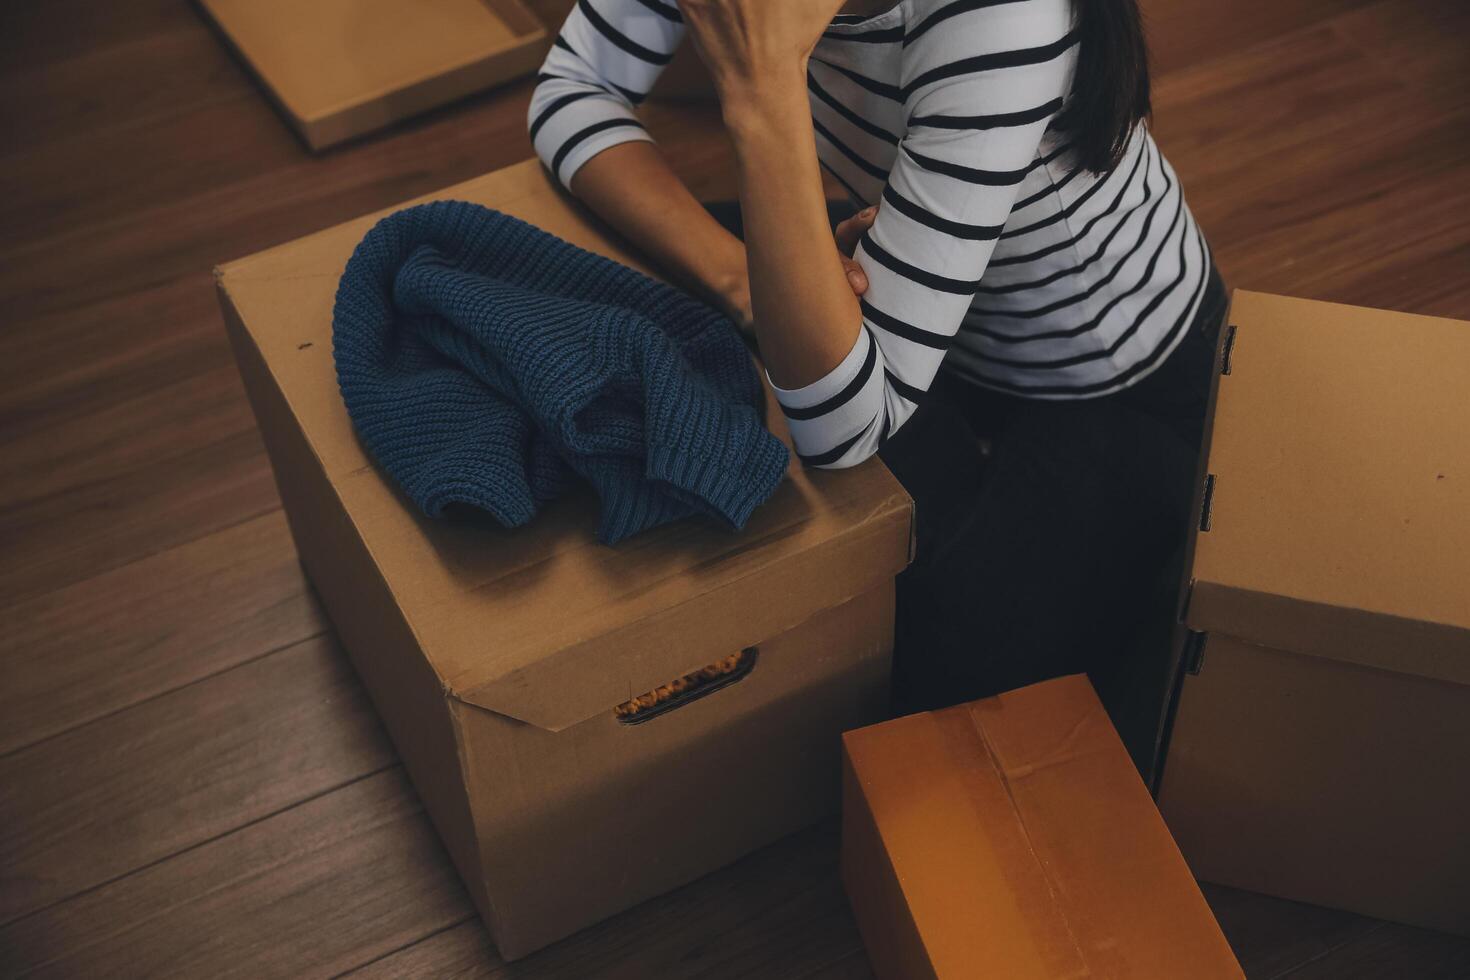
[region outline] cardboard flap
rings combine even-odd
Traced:
[[[694,518],[651,530],[612,548],[595,541],[596,503],[589,491],[575,493],[546,507],[529,526],[508,531],[488,521],[472,524],[432,521],[418,514],[369,466],[340,482],[344,504],[386,577],[447,693],[465,702],[557,732],[725,656],[785,632],[817,612],[868,591],[904,568],[909,558],[913,503],[876,459],[851,470],[791,475],[739,535]]]
[[[1231,325],[1214,410],[1204,507],[1195,543],[1186,621],[1194,628],[1224,630],[1254,643],[1470,683],[1470,406],[1470,323],[1235,291],[1229,321]]]
[[[224,266],[219,273],[220,287],[267,366],[446,693],[467,703],[557,731],[792,627],[897,575],[913,556],[913,504],[878,458],[846,470],[806,470],[793,460],[786,479],[738,535],[703,519],[688,519],[642,533],[612,548],[595,541],[596,499],[585,488],[549,505],[526,527],[508,531],[488,519],[475,522],[428,520],[392,487],[359,445],[337,387],[331,349],[331,314],[337,281],[354,247],[377,218],[376,214]],[[583,247],[638,266],[553,185],[537,161],[529,161],[433,195],[482,203],[524,219]],[[789,447],[784,418],[767,388],[767,423]]]
[[[794,478],[782,486],[739,535],[691,519],[645,533],[626,547],[610,549],[593,541],[594,518],[591,500],[582,496],[561,514],[544,513],[538,518],[568,546],[530,568],[495,565],[504,573],[456,597],[447,596],[419,631],[428,648],[446,652],[439,660],[450,692],[465,701],[556,732],[738,651],[784,633],[821,611],[863,594],[902,571],[908,562],[913,518],[912,502],[875,459],[830,481],[817,473],[821,498],[805,497]]]

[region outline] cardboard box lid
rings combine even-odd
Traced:
[[[942,711],[912,715],[843,735],[851,777],[859,788],[933,974],[939,977],[1122,977],[1191,978],[1242,977],[1239,965],[1086,677],[1077,674]],[[903,976],[932,975],[911,967]]]
[[[319,142],[311,125],[372,102],[392,99],[417,87],[507,58],[517,75],[524,70],[522,55],[545,48],[546,29],[519,0],[200,0],[202,6],[315,146]],[[444,88],[441,101],[464,95],[495,74],[466,78],[465,84]],[[381,122],[428,107],[419,98],[403,97],[402,112],[386,111]],[[335,132],[321,142],[331,142],[352,134]]]
[[[221,291],[257,348],[447,693],[469,703],[556,731],[792,627],[819,611],[866,591],[905,568],[912,555],[912,500],[877,457],[841,471],[807,470],[793,458],[787,478],[738,535],[696,518],[678,521],[609,547],[594,540],[596,503],[588,489],[548,505],[527,527],[508,531],[491,522],[453,523],[427,520],[385,480],[355,436],[337,386],[331,349],[331,313],[337,282],[355,245],[387,210],[225,265],[216,271]],[[431,195],[477,202],[523,218],[573,243],[642,268],[555,187],[534,159]],[[790,447],[785,421],[768,388],[768,425]]]
[[[1213,418],[1204,509],[1196,536],[1186,622],[1196,630],[1221,630],[1257,644],[1470,684],[1470,394],[1470,323],[1235,290]]]

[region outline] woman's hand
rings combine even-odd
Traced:
[[[838,224],[834,231],[834,235],[838,252],[848,280],[855,294],[860,297],[865,294],[868,284],[865,272],[853,257],[857,243],[863,235],[873,224],[878,212],[878,204],[863,210]]]
[[[711,75],[722,101],[748,98],[772,85],[804,87],[806,63],[818,40],[845,0],[682,0],[679,5],[688,33]]]

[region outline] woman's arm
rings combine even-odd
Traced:
[[[696,200],[652,143],[632,140],[612,147],[589,160],[573,176],[570,188],[575,195],[686,288],[716,303],[748,334],[752,329],[745,247]]]
[[[825,348],[803,367],[790,359],[787,379],[775,374],[774,357],[768,357],[768,375],[786,415],[797,452],[808,466],[837,468],[854,465],[869,457],[909,418],[928,389],[967,312],[1024,181],[1040,168],[1038,197],[1052,193],[1044,162],[1036,157],[1042,136],[1069,90],[1076,49],[1070,0],[1031,0],[1023,4],[972,5],[932,0],[910,0],[901,87],[906,124],[874,224],[860,239],[853,256],[867,273],[868,287],[860,302],[861,328],[830,320],[808,325],[838,344],[840,337],[856,338],[844,358],[832,362],[833,348]],[[761,276],[796,284],[799,270],[757,264],[757,253],[780,253],[780,213],[746,234],[760,331]],[[812,70],[835,98],[861,97],[845,76],[814,63]],[[837,316],[823,300],[793,300],[790,311],[815,318]],[[820,359],[837,366],[796,390],[781,385],[818,368]],[[860,140],[862,133],[837,122],[830,138]],[[699,0],[724,5],[760,4],[761,0]],[[750,194],[763,196],[768,192],[752,185]]]
[[[682,41],[685,26],[676,5],[665,0],[581,0],[569,14],[543,64],[528,113],[528,129],[536,152],[558,181],[687,288],[717,303],[749,331],[749,299],[744,246],[708,214],[668,165],[634,112]]]
[[[747,334],[753,333],[746,247],[709,215],[669,166],[634,112],[677,48],[685,33],[684,16],[670,0],[581,0],[570,13],[542,67],[528,114],[530,137],[539,156],[560,182],[681,284],[721,306]],[[867,286],[861,268],[848,256],[833,251],[821,193],[823,242],[818,254],[836,260],[850,275],[848,288],[860,294]]]
[[[726,96],[725,117],[734,143],[738,167],[754,326],[770,383],[786,390],[802,387],[832,372],[854,346],[861,326],[861,310],[838,253],[833,247],[802,65],[779,84],[772,78],[762,89],[736,89]]]
[[[842,261],[832,244],[805,83],[808,56],[843,0],[792,3],[787,0],[683,0],[682,9],[692,37],[711,72],[736,153],[754,325],[769,380],[778,387],[797,388],[830,374],[853,348],[862,323],[859,306]]]

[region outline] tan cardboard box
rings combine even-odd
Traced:
[[[1161,980],[1242,978],[1242,972],[1126,751],[1084,675],[1045,682],[974,703],[898,719],[844,734],[843,878],[879,980],[1002,978],[1109,977]]]
[[[550,43],[544,25],[518,0],[197,0],[228,41],[259,78],[310,148],[318,150],[536,70]]]
[[[840,796],[840,733],[886,712],[892,638],[893,578],[911,559],[913,502],[877,458],[846,471],[803,470],[794,460],[788,478],[739,535],[695,519],[676,522],[609,548],[594,541],[595,507],[590,491],[559,500],[522,529],[424,520],[385,480],[357,442],[337,389],[331,351],[331,309],[339,275],[374,215],[226,265],[217,274],[225,319],[267,447],[300,556],[503,956],[516,958],[592,922],[681,884],[836,810]],[[555,189],[538,163],[529,161],[434,195],[479,202],[525,219],[584,247],[636,264]],[[650,716],[620,717],[619,704],[741,650],[754,652],[754,666],[711,694]],[[768,391],[768,422],[790,445],[783,419]]]
[[[1183,618],[1200,635],[1187,653],[1158,796],[1162,809],[1193,870],[1204,880],[1470,935],[1470,383],[1470,324],[1235,291],[1226,335]]]

